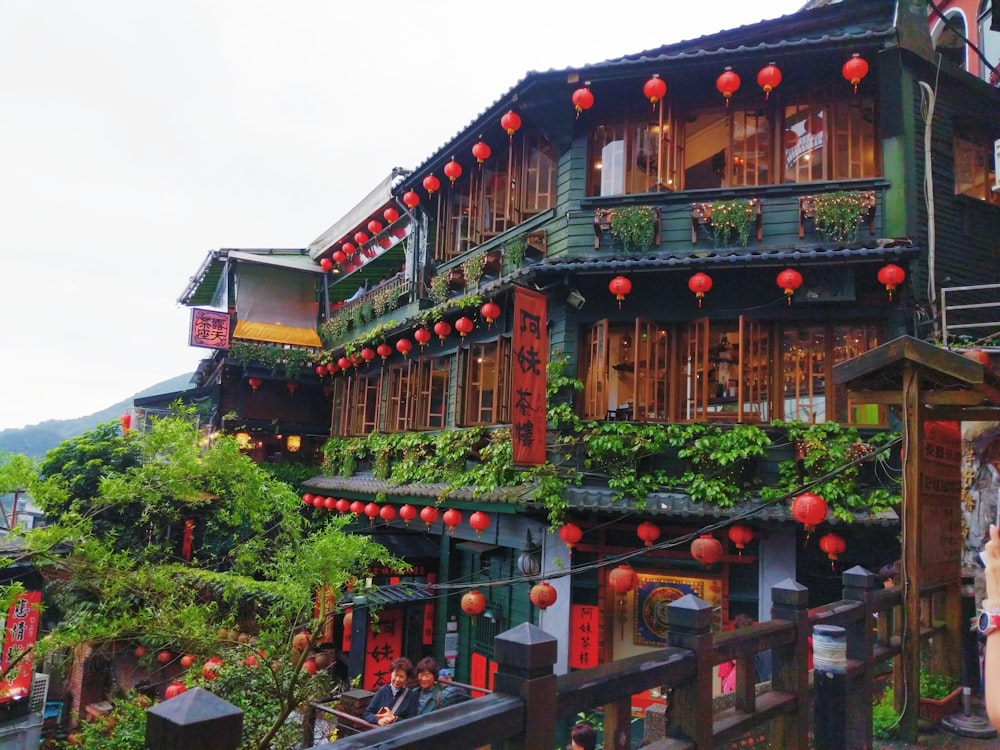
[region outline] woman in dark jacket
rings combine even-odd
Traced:
[[[417,690],[408,688],[407,684],[412,676],[413,668],[412,663],[407,657],[399,657],[390,664],[390,682],[377,690],[368,704],[363,717],[369,723],[385,726],[398,720],[409,718],[417,714]]]
[[[416,668],[417,678],[419,686],[417,702],[418,706],[417,711],[418,715],[426,714],[443,707],[467,700],[471,697],[466,691],[454,685],[448,684],[450,678],[440,675],[438,663],[433,657],[425,657],[418,662]]]

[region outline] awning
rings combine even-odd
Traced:
[[[429,600],[435,597],[433,586],[424,583],[408,582],[362,590],[354,592],[352,598],[364,596],[368,605],[378,607],[398,605]]]
[[[362,531],[357,533],[368,535],[375,542],[383,546],[392,554],[409,562],[420,560],[437,560],[440,555],[440,549],[430,536],[422,532],[415,532],[393,531],[376,531]]]
[[[247,321],[238,321],[232,336],[235,339],[246,339],[281,344],[285,344],[305,347],[322,348],[322,342],[316,330]]]
[[[393,199],[392,192],[393,184],[408,171],[397,168],[345,215],[310,244],[308,249],[310,257],[314,259],[318,258],[334,244],[342,239],[345,235],[366,222]]]

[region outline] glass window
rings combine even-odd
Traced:
[[[993,192],[995,181],[995,157],[993,139],[985,132],[970,124],[956,122],[954,139],[955,179],[955,195],[963,195],[997,204],[999,195]]]
[[[662,118],[657,110],[652,113],[603,123],[591,131],[587,195],[618,195],[672,190],[675,183],[674,169],[676,144],[672,144],[670,139],[671,125],[669,113]]]
[[[393,364],[388,368],[387,386],[386,421],[385,432],[401,432],[410,429],[413,418],[413,405],[414,401],[411,397],[411,364]]]
[[[463,424],[467,426],[504,423],[509,422],[510,372],[510,342],[505,337],[493,342],[473,344],[461,352],[464,360],[464,403]]]
[[[782,137],[784,180],[790,182],[806,182],[828,180],[869,178],[877,176],[873,99],[859,93],[848,99],[833,100],[815,94],[798,102],[785,106]]]
[[[416,429],[443,429],[446,425],[448,406],[448,386],[450,367],[450,358],[429,356],[422,355],[418,363],[413,366],[416,371],[413,383],[415,387],[416,399],[414,425]]]

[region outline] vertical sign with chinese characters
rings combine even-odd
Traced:
[[[33,676],[33,660],[30,653],[20,659],[20,655],[33,646],[36,642],[39,624],[41,593],[37,591],[27,591],[18,596],[11,604],[7,618],[2,655],[0,659],[0,669],[6,671],[11,668],[3,682],[0,682],[0,702],[4,702],[17,698],[25,698],[30,694]]]
[[[389,683],[391,675],[390,666],[393,660],[402,655],[403,611],[401,607],[382,609],[376,622],[374,618],[370,621],[366,645],[363,689],[374,691],[383,685]]]
[[[919,491],[920,527],[925,538],[935,542],[920,545],[919,554],[920,577],[921,587],[953,583],[959,585],[961,578],[960,562],[963,539],[961,504],[961,458],[962,451],[960,430],[957,422],[926,421],[923,427],[923,442],[920,460]]]
[[[194,308],[192,312],[191,327],[189,341],[189,345],[207,348],[222,349],[229,349],[230,329],[230,314],[223,312]]]
[[[571,634],[569,666],[573,668],[590,668],[598,665],[597,651],[598,641],[598,607],[593,605],[572,604],[570,618],[570,630]]]
[[[547,421],[546,406],[546,375],[548,348],[546,311],[546,297],[541,293],[515,286],[514,297],[514,311],[512,381],[512,427],[513,461],[515,465],[539,465],[545,463],[545,442]]]

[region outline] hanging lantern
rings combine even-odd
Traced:
[[[411,190],[405,193],[402,198],[404,204],[411,210],[415,208],[420,202],[420,197],[415,191]]]
[[[793,269],[786,269],[779,273],[776,279],[777,285],[782,288],[788,300],[789,307],[792,301],[792,296],[802,283],[802,277],[800,273]]]
[[[345,356],[339,358],[337,363],[340,369],[346,372],[350,368],[352,364],[351,360]]]
[[[471,527],[476,531],[477,539],[482,535],[480,534],[490,526],[490,518],[488,514],[480,511],[475,511],[470,517],[469,522]]]
[[[765,100],[769,97],[770,92],[780,84],[782,79],[782,75],[778,67],[772,62],[759,71],[757,77],[757,81],[765,93]]]
[[[174,681],[169,684],[165,690],[165,699],[170,699],[179,695],[187,690],[186,686],[181,681]]]
[[[248,383],[254,393],[262,385],[262,379],[258,377],[251,377],[248,379]]]
[[[890,303],[892,300],[893,292],[905,279],[905,271],[900,267],[894,264],[887,264],[880,269],[877,276],[879,283],[883,284],[888,292]]]
[[[459,333],[461,338],[463,338],[474,330],[475,326],[474,322],[469,318],[464,316],[455,321],[455,328]]]
[[[450,324],[443,320],[441,320],[434,324],[434,333],[438,335],[443,347],[444,340],[451,332],[452,329]]]
[[[329,258],[323,257],[319,262],[320,267],[324,272],[328,272],[333,269],[334,262]]]
[[[368,230],[373,236],[376,235],[382,231],[383,227],[382,223],[375,219],[371,219],[366,226]]]
[[[385,220],[389,225],[395,222],[399,219],[399,215],[398,211],[394,208],[390,206],[383,211],[383,216]]]
[[[403,520],[405,525],[408,526],[410,521],[417,517],[418,513],[415,507],[407,503],[402,506],[399,510],[399,517]]]
[[[331,254],[332,260],[338,264],[343,264],[347,259],[346,254],[342,250],[338,250]]]
[[[472,153],[475,157],[480,165],[491,156],[491,149],[488,144],[482,141],[478,141],[472,148]]]
[[[301,496],[302,502],[306,505],[312,505],[313,500],[314,496],[310,493],[306,493]]]
[[[335,507],[339,514],[347,514],[350,510],[351,502],[344,498],[342,498],[337,500]]]
[[[418,343],[421,349],[429,342],[432,336],[431,332],[425,328],[421,327],[414,331],[414,338]]]
[[[461,603],[462,610],[471,617],[474,623],[475,617],[483,612],[486,606],[486,600],[484,595],[477,590],[473,589],[462,596]]]
[[[721,542],[713,536],[709,534],[703,534],[697,538],[692,542],[690,550],[693,558],[704,565],[709,566],[719,561],[722,557],[723,551]]]
[[[443,522],[448,529],[450,535],[454,535],[455,528],[462,522],[462,513],[456,509],[452,508],[445,511],[442,518]]]
[[[397,516],[397,512],[394,506],[386,504],[382,506],[379,513],[379,517],[388,525]]]
[[[534,605],[543,611],[556,602],[557,598],[557,594],[556,589],[547,582],[543,581],[532,587],[529,593],[529,599]]]
[[[626,564],[621,564],[611,571],[608,576],[608,583],[618,596],[618,610],[621,632],[620,638],[624,638],[625,632],[625,620],[627,594],[635,589],[637,582],[636,572]]]
[[[452,186],[461,175],[463,170],[460,164],[452,156],[452,159],[444,165],[443,172],[450,181]]]
[[[314,496],[312,503],[315,509],[324,509],[325,505],[326,497],[319,495]]]
[[[360,247],[369,241],[369,235],[363,231],[357,231],[354,236],[354,240]]]
[[[488,301],[481,306],[480,312],[488,325],[492,324],[501,314],[501,309],[494,301]]]
[[[659,76],[659,74],[654,74],[651,78],[647,80],[643,87],[643,92],[646,97],[655,108],[656,103],[665,97],[667,89],[667,85]]]
[[[717,78],[716,87],[725,98],[726,105],[728,108],[730,99],[735,92],[739,89],[741,81],[739,75],[732,71],[732,67],[726,67],[723,73]]]
[[[835,533],[828,533],[821,537],[819,541],[819,546],[822,551],[826,553],[831,561],[831,570],[834,570],[834,563],[838,558],[846,549],[846,543],[844,539]]]
[[[361,358],[367,363],[370,363],[377,355],[376,351],[368,347],[364,347],[360,353]]]
[[[349,258],[356,252],[356,247],[353,243],[349,242],[344,242],[341,247],[341,249],[345,256]]]
[[[437,521],[439,513],[437,509],[433,506],[425,506],[420,512],[420,519],[425,522],[428,531],[429,531],[433,523]]]
[[[290,395],[294,395],[298,389],[298,383],[295,381],[286,381],[286,388]]]
[[[854,92],[856,95],[858,86],[861,81],[869,72],[869,65],[858,53],[854,53],[850,59],[845,62],[842,68],[842,75],[854,88]]]
[[[621,303],[624,299],[631,291],[632,285],[629,279],[623,276],[617,276],[609,282],[609,291],[614,294],[618,302],[619,309],[621,309]]]
[[[501,126],[511,139],[514,133],[521,127],[522,123],[521,117],[517,113],[512,110],[510,110],[502,116],[500,122]]]
[[[393,350],[391,346],[383,342],[384,343],[379,344],[376,350],[377,353],[381,358],[384,364],[388,357],[392,355]]]
[[[399,353],[406,357],[412,349],[412,343],[409,339],[405,338],[400,338],[396,343],[396,348]]]
[[[356,500],[351,503],[349,509],[352,514],[359,516],[364,513],[365,508],[365,504],[360,500]]]
[[[806,532],[812,532],[817,525],[825,520],[828,510],[826,502],[822,497],[810,492],[805,492],[794,498],[791,508],[793,517],[803,525]]]
[[[583,533],[579,526],[573,523],[564,523],[559,531],[559,537],[566,545],[571,550],[581,539]]]
[[[741,556],[743,548],[753,540],[754,536],[752,529],[742,524],[734,524],[728,528],[728,538],[734,543]]]
[[[331,513],[336,507],[336,498],[331,496],[324,499],[323,508]],[[289,436],[292,437],[299,437],[297,436]]]
[[[658,526],[649,521],[643,521],[637,528],[637,536],[643,541],[645,546],[650,547],[660,536],[661,532]]]
[[[580,115],[584,110],[588,110],[594,105],[594,96],[590,89],[585,86],[574,91],[571,98],[573,104],[576,111],[577,119]]]
[[[423,186],[428,193],[429,198],[440,188],[440,181],[434,174],[430,174],[424,178],[422,182]]]
[[[373,525],[374,521],[379,515],[381,508],[376,502],[370,502],[364,506],[364,513],[370,518],[370,525]]]
[[[689,290],[695,294],[698,302],[699,309],[702,305],[702,301],[708,291],[710,291],[713,285],[713,280],[709,275],[702,272],[699,272],[692,275],[689,279],[688,284]]]
[[[388,249],[392,246],[393,242],[391,238],[387,235],[378,238],[378,245],[383,249]]]
[[[327,374],[327,370],[325,365],[320,364],[315,367],[315,371],[317,375],[321,378]]]
[[[338,364],[331,362],[326,364],[326,368],[327,372],[331,374],[335,374],[339,369]]]
[[[786,151],[794,149],[797,145],[799,141],[799,137],[798,133],[791,129],[786,129],[783,133],[783,146]]]

